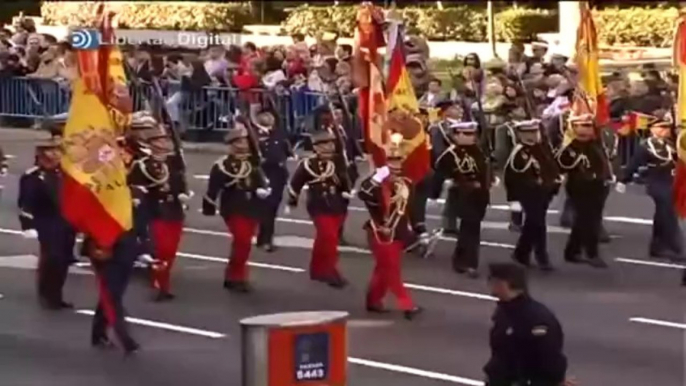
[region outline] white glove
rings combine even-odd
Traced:
[[[378,183],[382,183],[390,174],[390,170],[387,166],[383,166],[383,167],[376,169],[376,173],[372,176],[372,180],[373,180]]]
[[[287,160],[291,160],[296,161],[299,159],[297,154],[294,154],[294,155],[287,158]]]
[[[342,197],[346,199],[351,200],[356,194],[357,193],[355,189],[351,190],[353,191],[347,192],[342,192]]]
[[[142,262],[142,263],[151,265],[155,263],[156,261],[151,255],[147,254],[143,254],[138,256],[138,261]]]
[[[0,177],[2,177],[7,176],[8,172],[8,169],[6,168],[1,168],[0,171]]]
[[[24,231],[23,230],[22,237],[26,239],[36,239],[38,238],[38,234],[36,230],[34,229],[29,229]]]
[[[287,204],[284,208],[284,214],[286,215],[290,215],[291,213],[291,207],[288,205]]]
[[[263,199],[267,197],[271,194],[271,188],[258,188],[257,190],[256,188],[256,193],[259,198]]]
[[[194,192],[192,191],[187,192],[189,193],[182,193],[178,195],[178,198],[181,203],[185,203],[189,202],[194,195]]]
[[[618,182],[615,187],[616,192],[621,193],[619,194],[624,194],[626,191],[626,186],[624,183],[620,183]]]
[[[427,204],[430,206],[438,206],[438,202],[437,199],[430,198],[427,200]]]
[[[520,203],[515,201],[516,202],[511,202],[509,203],[510,209],[513,212],[522,212],[522,207]]]
[[[496,175],[492,184],[492,187],[498,187],[500,185],[501,181],[502,180],[498,177]]]
[[[134,207],[138,207],[141,203],[141,200],[136,198],[132,200],[132,202],[134,206]]]

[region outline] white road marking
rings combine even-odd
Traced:
[[[78,262],[74,264],[72,264],[76,267],[83,268],[87,267],[91,267],[91,263],[89,262]]]
[[[619,222],[632,224],[643,225],[651,225],[653,224],[652,220],[646,219],[628,217],[618,216],[606,216],[603,220],[614,222]]]
[[[395,322],[391,320],[385,320],[363,319],[352,319],[347,321],[347,326],[353,328],[372,328],[387,327],[393,325]]]
[[[130,317],[126,317],[127,322],[134,324],[165,330],[194,335],[215,339],[225,338],[227,335],[217,332],[182,326],[166,323],[142,319]],[[76,310],[75,313],[85,315],[93,316],[95,312],[91,310]]]
[[[4,158],[10,159],[14,159],[17,157],[14,155],[8,154],[4,156],[6,157]]]
[[[348,362],[353,364],[400,373],[431,379],[445,381],[458,384],[470,386],[485,386],[484,382],[472,379],[435,372],[404,366],[391,364],[353,357],[348,357]]]
[[[196,175],[198,174],[194,175],[194,178],[200,180],[209,180],[209,175]]]
[[[654,319],[639,317],[634,317],[629,319],[631,322],[647,324],[665,327],[677,328],[678,329],[686,330],[686,324],[682,323],[677,323],[665,321]]]
[[[0,299],[3,299],[4,297],[4,295],[0,294]]]
[[[0,256],[0,268],[13,268],[18,269],[33,270],[37,269],[38,261],[38,257],[34,255],[29,254],[25,255],[5,256]],[[77,266],[70,269],[69,273],[73,274],[92,275],[94,274],[89,270],[85,270]]]
[[[23,235],[23,232],[21,231],[0,228],[0,234],[19,235]]]
[[[686,265],[683,265],[671,263],[664,263],[645,260],[635,259],[620,258],[616,258],[615,261],[623,263],[633,264],[637,265],[650,266],[662,268],[682,269],[686,269]]]
[[[446,289],[442,288],[423,285],[408,283],[404,283],[406,287],[412,289],[421,291],[437,293],[472,298],[482,300],[497,301],[498,299],[492,296],[484,294],[462,291]]]
[[[253,267],[269,269],[277,270],[296,273],[302,273],[307,271],[301,268],[279,265],[262,263],[252,262],[248,261],[248,265]],[[176,256],[197,260],[207,261],[221,263],[228,263],[228,259],[210,256],[195,254],[186,253],[180,252]]]

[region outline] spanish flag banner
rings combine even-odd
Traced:
[[[606,99],[605,92],[601,82],[597,31],[593,20],[591,11],[587,2],[581,2],[580,6],[581,18],[579,27],[577,33],[577,38],[574,61],[576,63],[579,75],[578,80],[578,86],[583,92],[592,112],[595,116],[596,124],[600,127],[607,125],[610,121],[609,116],[609,105]]]
[[[125,90],[125,78],[120,53],[116,47],[104,46],[94,50],[85,50],[78,53],[79,77],[72,83],[72,100],[69,111],[69,116],[63,136],[63,160],[64,182],[62,190],[62,210],[65,217],[80,232],[87,234],[102,248],[110,248],[124,232],[132,229],[132,199],[126,180],[127,174],[116,140],[130,120],[130,98]],[[100,32],[104,35],[112,32],[109,26],[110,15],[104,15],[101,8],[102,23]]]
[[[419,110],[419,104],[415,94],[413,86],[405,64],[405,54],[403,47],[404,36],[401,16],[394,13],[389,13],[390,31],[396,35],[389,37],[390,66],[386,86],[387,109],[391,118],[388,122],[395,123],[388,128],[392,132],[403,134],[403,140],[400,145],[403,152],[406,156],[403,166],[403,174],[415,183],[421,181],[430,170],[430,152],[426,133],[421,122],[417,117]]]
[[[620,136],[628,136],[638,131],[644,131],[648,129],[650,125],[656,118],[650,115],[644,114],[639,112],[631,111],[622,117],[621,121],[613,123],[611,126]]]
[[[679,80],[678,101],[677,101],[675,122],[679,130],[676,143],[678,158],[673,189],[673,196],[675,208],[678,214],[682,218],[686,218],[686,130],[684,130],[686,123],[686,15],[682,13],[678,18],[675,36],[675,40],[673,44],[673,59],[674,65],[678,72]]]

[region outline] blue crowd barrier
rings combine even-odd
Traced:
[[[204,87],[195,91],[183,90],[179,82],[161,82],[160,87],[167,109],[175,120],[179,121],[185,129],[193,131],[212,130],[224,130],[228,128],[236,111],[246,111],[248,104],[256,102],[268,102],[276,109],[280,126],[292,136],[300,136],[305,122],[315,108],[327,100],[324,95],[307,91],[290,90],[281,93],[261,89],[245,91],[227,87]],[[25,118],[39,119],[68,111],[71,95],[68,83],[47,79],[24,77],[0,78],[0,117]],[[137,82],[129,85],[134,111],[150,108],[163,108],[150,102],[155,89],[151,83]]]

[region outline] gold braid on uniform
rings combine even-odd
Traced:
[[[520,168],[515,167],[514,160],[516,156],[523,148],[522,144],[518,144],[513,151],[509,157],[506,163],[506,171],[508,164],[514,172],[519,173],[524,173],[528,170],[533,166],[535,170],[540,170],[540,165],[538,161],[534,157],[530,157],[524,166]]]
[[[380,243],[384,243],[378,236],[379,231],[387,235],[389,241],[385,244],[389,244],[393,242],[397,226],[403,215],[405,214],[409,196],[409,189],[405,179],[399,179],[393,182],[394,186],[394,193],[391,197],[389,203],[393,209],[386,219],[383,225],[379,226],[373,221],[370,221],[376,240]]]
[[[235,173],[228,171],[224,165],[225,158],[216,163],[219,169],[222,173],[233,179],[224,186],[226,187],[230,187],[236,184],[241,180],[248,178],[251,174],[253,170],[253,165],[248,161],[242,159],[239,170]]]
[[[160,163],[161,165],[161,175],[158,177],[153,176],[147,169],[142,159],[141,162],[141,171],[146,178],[153,182],[148,187],[152,188],[153,187],[164,185],[169,179],[170,174],[168,166],[164,163]],[[157,162],[156,160],[152,162]]]
[[[336,183],[339,183],[335,174],[335,165],[333,161],[327,160],[324,170],[320,173],[315,172],[310,165],[308,161],[303,164],[305,169],[314,179],[307,184],[313,184],[320,183],[328,179],[333,177]]]

